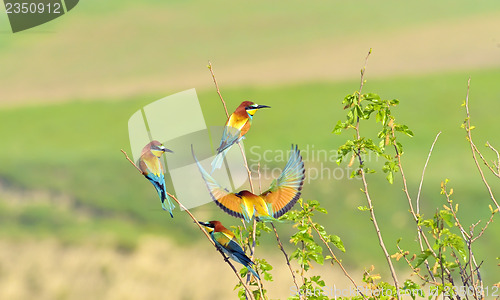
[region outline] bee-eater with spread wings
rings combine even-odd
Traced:
[[[297,147],[292,145],[289,159],[279,178],[274,180],[269,189],[260,195],[256,195],[246,190],[235,193],[230,193],[216,182],[214,178],[205,171],[194,155],[193,150],[193,156],[196,162],[213,200],[220,208],[230,215],[235,217],[244,219],[248,222],[255,216],[258,220],[267,221],[274,221],[292,208],[300,197],[301,191],[305,178],[305,170],[300,151]]]
[[[161,155],[166,152],[173,152],[166,148],[158,141],[154,140],[146,145],[143,149],[140,156],[139,161],[139,167],[143,174],[154,186],[157,191],[161,201],[163,210],[168,210],[173,219],[173,214],[172,212],[175,207],[173,203],[166,190],[165,180],[164,175],[165,170],[160,160]]]
[[[220,145],[217,150],[217,154],[212,163],[212,173],[221,166],[226,153],[230,147],[241,140],[249,130],[252,123],[253,116],[256,112],[258,110],[262,108],[270,108],[269,106],[256,104],[250,101],[243,101],[229,117],[225,125]]]
[[[220,221],[211,221],[209,222],[199,222],[207,231],[218,248],[222,250],[228,257],[241,264],[245,266],[254,276],[260,280],[260,278],[256,271],[251,267],[255,264],[246,255],[241,247],[238,243],[233,232],[232,232],[223,226]]]

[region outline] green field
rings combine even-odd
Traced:
[[[368,62],[364,92],[375,92],[385,99],[400,99],[400,106],[393,111],[398,121],[408,125],[416,136],[400,138],[404,146],[403,162],[411,196],[415,199],[422,170],[435,134],[442,131],[428,166],[422,193],[422,211],[429,219],[446,201],[440,193],[440,182],[449,178],[464,226],[488,219],[491,201],[476,168],[461,125],[465,118],[463,103],[467,90],[467,80],[471,77],[470,102],[475,143],[491,162],[497,157],[483,145],[487,142],[500,148],[497,119],[500,106],[500,5],[495,1],[482,1],[471,6],[466,0],[402,4],[394,0],[375,3],[365,0],[354,3],[288,1],[286,6],[259,1],[253,3],[209,2],[105,1],[83,1],[66,16],[29,31],[10,35],[6,17],[0,17],[0,206],[0,298],[24,299],[38,295],[43,299],[158,299],[166,289],[174,290],[177,299],[219,299],[236,295],[231,289],[213,288],[209,278],[196,279],[196,284],[206,284],[207,294],[194,290],[180,277],[173,280],[169,273],[183,267],[170,254],[200,266],[181,274],[187,278],[211,277],[210,269],[226,272],[226,266],[214,262],[212,250],[187,215],[176,209],[174,220],[161,210],[155,190],[123,157],[120,148],[130,152],[126,122],[136,110],[160,98],[195,87],[208,126],[222,126],[226,118],[205,63],[211,59],[229,111],[245,99],[273,107],[257,113],[244,145],[258,153],[288,150],[293,142],[305,153],[329,153],[328,158],[305,158],[308,181],[303,190],[303,199],[317,199],[330,212],[317,220],[343,239],[347,252],[339,255],[358,278],[362,269],[374,264],[388,282],[390,278],[368,214],[355,208],[366,204],[359,179],[349,179],[346,163],[337,166],[331,154],[352,135],[332,135],[336,122],[346,117],[341,100],[359,88],[359,71],[369,47],[375,49]],[[415,233],[399,175],[391,187],[382,171],[367,177],[385,242],[391,254],[396,252],[395,241],[402,236],[402,246],[416,250]],[[482,268],[486,285],[500,282],[498,260],[500,225],[494,221],[475,246],[476,257],[484,262]],[[274,298],[286,298],[290,279],[272,236],[265,236],[260,252],[277,266]],[[219,219],[231,226],[239,223],[211,203],[192,210],[201,219]],[[318,268],[314,271],[327,273],[328,284],[347,284],[338,269]],[[286,241],[291,230],[287,224],[276,225],[288,251],[293,249]],[[486,174],[494,193],[500,189],[497,177]],[[65,286],[66,276],[86,282],[74,287]],[[361,133],[376,139],[376,129],[364,127]],[[373,156],[366,161],[375,168],[381,168],[381,161]],[[282,168],[285,161],[265,162],[269,168]],[[229,272],[220,277],[232,287],[234,279]],[[402,261],[397,263],[398,269],[410,272]],[[17,253],[26,258],[23,263],[13,258]],[[62,257],[61,270],[56,269],[58,257]],[[88,268],[73,261],[89,261]],[[136,282],[138,287],[132,292],[129,285]],[[250,154],[248,158],[253,163],[257,156]]]
[[[5,124],[16,124],[15,129],[3,126],[0,130],[4,143],[0,153],[6,159],[0,168],[3,187],[14,192],[26,190],[45,192],[55,201],[31,201],[25,198],[11,204],[8,198],[2,205],[1,233],[10,236],[41,234],[57,236],[74,241],[100,233],[111,234],[130,246],[140,234],[147,232],[177,237],[181,242],[186,242],[186,233],[196,239],[203,237],[193,234],[197,229],[180,213],[172,220],[161,211],[156,196],[149,183],[138,175],[118,151],[122,148],[129,150],[127,122],[132,113],[144,105],[161,97],[152,95],[134,99],[125,99],[117,101],[81,101],[40,107],[5,109],[0,112],[0,117]],[[387,98],[399,98],[402,106],[395,111],[396,116],[410,126],[415,134],[414,138],[403,138],[406,147],[404,161],[412,195],[415,196],[421,172],[430,145],[437,131],[443,132],[434,152],[425,181],[423,202],[424,212],[429,215],[444,202],[439,193],[439,182],[448,177],[456,192],[456,199],[465,213],[463,218],[468,222],[487,217],[489,200],[477,174],[460,124],[465,117],[464,108],[460,106],[465,96],[467,77],[472,76],[471,106],[478,145],[482,145],[487,139],[493,145],[500,143],[493,123],[498,105],[495,98],[500,89],[491,87],[500,79],[500,69],[480,72],[462,72],[368,81],[364,91],[375,91]],[[315,83],[269,88],[229,88],[224,91],[229,107],[234,107],[242,99],[250,99],[273,106],[271,110],[257,114],[254,125],[247,139],[247,147],[260,146],[261,151],[287,149],[291,143],[297,143],[300,147],[319,150],[335,150],[347,136],[331,135],[334,123],[343,115],[341,98],[357,88],[356,80],[337,83]],[[362,263],[366,264],[381,257],[378,252],[364,253],[363,249],[376,244],[368,218],[354,208],[364,204],[359,180],[346,178],[340,171],[334,174],[338,180],[325,178],[313,180],[305,186],[303,196],[307,199],[319,199],[331,214],[323,220],[329,229],[343,237],[349,250],[346,260],[359,262],[357,255],[363,255]],[[409,245],[413,237],[391,230],[394,226],[412,228],[403,193],[399,193],[401,182],[398,178],[391,188],[381,172],[370,177],[371,187],[381,219],[388,220],[383,224],[388,244],[403,236]],[[214,90],[203,90],[199,94],[208,126],[225,122],[222,108]],[[493,239],[499,227],[493,224],[485,241],[490,240],[477,250],[492,257],[500,245],[498,239]],[[221,213],[215,205],[209,204],[199,208],[203,215],[220,217]],[[305,162],[307,168],[317,168],[320,161]],[[334,162],[326,161],[323,168],[337,168]],[[280,167],[284,162],[276,162],[272,167]],[[367,239],[358,239],[361,234]]]

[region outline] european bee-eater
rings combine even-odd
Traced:
[[[270,108],[269,106],[256,104],[250,101],[243,101],[229,117],[225,125],[220,145],[217,150],[217,154],[212,163],[212,173],[221,166],[226,153],[230,147],[241,140],[249,130],[252,123],[253,116],[256,112],[258,110],[262,108]]]
[[[258,220],[267,221],[274,221],[292,208],[300,197],[301,191],[305,178],[305,170],[300,151],[297,147],[292,145],[292,149],[288,161],[279,178],[274,180],[269,189],[260,195],[256,195],[246,190],[241,191],[237,193],[230,193],[216,182],[214,178],[205,171],[194,155],[193,150],[193,156],[196,162],[213,200],[220,208],[230,215],[235,217],[244,219],[248,222],[255,216]]]
[[[252,267],[255,264],[247,257],[242,248],[238,243],[233,233],[222,225],[220,221],[211,221],[209,222],[199,222],[207,231],[218,248],[222,250],[228,257],[241,264],[245,266],[254,276],[260,280],[260,277]]]
[[[165,170],[160,160],[161,155],[166,152],[174,152],[164,147],[159,141],[154,140],[146,145],[143,149],[141,153],[139,160],[139,167],[143,174],[154,186],[157,191],[161,201],[163,210],[168,210],[173,219],[173,214],[172,212],[175,207],[172,200],[168,195],[166,188],[165,180],[164,175]],[[166,201],[168,206],[165,205],[165,199]]]

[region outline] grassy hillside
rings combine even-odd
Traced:
[[[219,70],[219,79],[227,85],[271,85],[292,82],[357,78],[360,60],[371,46],[376,51],[370,62],[373,76],[385,76],[397,73],[418,73],[499,66],[498,41],[500,22],[500,6],[497,0],[481,1],[473,4],[465,0],[435,2],[427,0],[416,3],[404,3],[394,0],[374,2],[366,0],[351,3],[343,1],[288,1],[284,4],[255,1],[247,3],[190,1],[186,2],[132,1],[97,1],[89,0],[80,2],[74,10],[52,22],[25,32],[10,35],[6,15],[0,15],[0,79],[2,83],[2,103],[10,105],[40,101],[61,101],[78,98],[86,99],[124,97],[153,93],[163,94],[166,89],[207,88],[210,84],[203,66],[210,58]]]
[[[145,233],[170,236],[182,244],[202,238],[186,216],[178,211],[173,219],[160,210],[157,195],[147,181],[139,176],[119,152],[120,148],[128,149],[127,120],[138,108],[166,95],[146,95],[127,99],[76,101],[55,105],[5,109],[0,110],[2,146],[0,156],[4,158],[0,168],[1,187],[0,236],[12,238],[40,236],[55,237],[73,243],[92,238],[110,238],[127,251],[135,249],[139,237]],[[434,152],[425,181],[422,201],[424,214],[430,217],[444,202],[439,193],[439,181],[449,178],[455,190],[455,200],[460,203],[463,218],[467,223],[487,217],[489,200],[476,171],[460,125],[465,117],[461,103],[465,97],[467,77],[472,75],[471,106],[476,142],[480,147],[487,139],[493,145],[500,145],[496,122],[500,89],[494,83],[500,81],[500,69],[493,69],[488,71],[444,73],[435,75],[369,80],[364,91],[376,92],[385,98],[399,98],[402,104],[394,113],[415,132],[415,138],[404,138],[405,148],[404,161],[412,195],[416,195],[422,167],[432,140],[438,131],[443,132]],[[358,81],[320,82],[262,88],[251,87],[223,88],[223,93],[231,110],[243,99],[252,99],[258,103],[270,105],[273,109],[256,114],[254,125],[246,140],[246,147],[260,146],[261,151],[288,149],[291,143],[298,143],[301,149],[334,150],[348,137],[330,134],[334,125],[343,115],[341,99],[358,88]],[[348,251],[343,257],[348,263],[361,267],[374,263],[381,258],[368,216],[354,209],[364,204],[358,179],[330,178],[324,173],[323,179],[318,178],[305,185],[303,198],[320,200],[331,213],[321,220],[329,230],[341,236]],[[381,174],[369,177],[371,190],[390,252],[395,252],[394,241],[403,236],[405,245],[411,246],[414,237],[405,199],[400,190],[401,183],[399,177],[391,187]],[[493,223],[477,249],[478,255],[489,258],[484,265],[487,276],[496,272],[494,258],[500,242],[496,237],[500,231],[498,224]],[[224,123],[224,114],[214,89],[198,92],[208,126]],[[194,210],[203,219],[218,217],[233,225],[236,220],[226,216],[214,205],[209,204]],[[315,170],[339,168],[337,175],[345,171],[346,165],[337,166],[334,162],[309,159],[306,164],[310,176]],[[284,162],[269,162],[269,167],[282,167]],[[496,192],[500,186],[492,179],[492,187]],[[286,235],[286,224],[279,227]]]
[[[161,210],[155,190],[123,157],[119,149],[129,150],[127,123],[130,116],[144,105],[186,89],[196,87],[207,125],[222,125],[226,119],[205,63],[211,59],[230,111],[245,99],[273,107],[258,113],[245,142],[252,165],[266,152],[270,157],[261,167],[282,168],[285,163],[278,155],[296,142],[304,155],[308,175],[302,197],[319,200],[330,212],[318,219],[328,231],[341,236],[348,253],[338,255],[359,282],[362,269],[373,264],[385,279],[389,279],[369,216],[355,208],[365,204],[359,180],[348,178],[348,166],[334,164],[336,148],[352,136],[331,134],[336,121],[345,117],[341,99],[359,88],[359,68],[369,48],[375,49],[369,60],[364,91],[402,101],[393,113],[415,133],[414,138],[402,137],[405,148],[403,161],[411,195],[415,198],[423,165],[436,132],[442,132],[428,167],[421,200],[423,216],[430,217],[444,202],[439,183],[449,177],[464,225],[488,218],[490,200],[478,175],[462,128],[467,79],[472,78],[470,98],[476,144],[485,152],[489,161],[496,159],[483,145],[488,141],[499,149],[498,120],[500,89],[500,3],[496,0],[477,1],[455,0],[407,2],[395,1],[290,1],[279,3],[260,0],[248,2],[85,0],[63,17],[28,31],[12,34],[5,14],[0,13],[0,299],[117,299],[160,298],[185,299],[224,299],[235,295],[234,290],[214,288],[217,283],[232,286],[235,280],[226,266],[213,259],[215,254],[188,216],[176,209],[174,220]],[[415,234],[398,175],[393,186],[388,184],[382,171],[367,178],[384,238],[390,254],[396,252],[395,241],[402,236],[404,248],[415,249]],[[500,248],[500,224],[494,221],[476,246],[476,258],[485,259],[481,272],[488,286],[500,281],[496,257]],[[275,265],[273,287],[269,287],[271,299],[289,296],[289,274],[272,236],[265,236],[257,256],[268,258]],[[219,219],[229,226],[239,222],[210,204],[192,210],[201,220]],[[349,286],[338,268],[316,267],[314,272],[325,272],[327,285]],[[276,224],[288,251],[289,224]],[[500,190],[498,178],[488,175],[494,193]],[[366,160],[375,167],[382,165],[374,156]],[[362,132],[376,137],[374,128],[361,128]],[[184,270],[186,260],[196,268]],[[403,262],[396,262],[396,267],[407,270]]]

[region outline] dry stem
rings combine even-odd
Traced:
[[[216,89],[219,96],[222,102],[227,118],[229,118],[229,116],[227,108],[219,89],[217,81],[213,71],[213,67],[210,61],[208,61],[208,67],[211,73]]]
[[[330,246],[320,233],[318,229],[317,229],[310,216],[308,216],[308,220],[311,225],[316,232],[323,243],[325,244],[331,255],[333,260],[337,263],[342,270],[345,276],[349,279],[356,289],[359,294],[364,298],[362,299],[367,299],[365,296],[358,287],[353,278],[349,275],[347,271],[339,260],[338,260]]]
[[[180,208],[187,212],[194,222],[205,235],[210,242],[222,256],[224,260],[231,268],[247,292],[251,299],[255,299],[251,291],[248,286],[244,282],[239,273],[234,266],[229,260],[229,259],[222,251],[222,250],[217,247],[214,242],[210,236],[203,227],[189,210],[185,207],[180,202],[176,197],[168,193],[169,196],[175,201],[176,201]],[[126,159],[143,175],[143,174],[139,167],[130,159],[125,151],[122,148],[121,151],[125,156]]]
[[[467,87],[467,91],[465,104],[467,117],[466,119],[465,128],[467,135],[467,139],[469,142],[471,148],[474,161],[479,172],[482,180],[486,187],[489,193],[491,199],[499,210],[500,207],[494,196],[492,191],[486,179],[477,159],[476,154],[477,153],[479,154],[483,161],[494,174],[496,174],[488,164],[474,143],[472,139],[471,130],[472,130],[471,126],[469,108],[469,100],[470,82],[470,78],[469,78]]]
[[[396,154],[398,160],[398,164],[403,182],[403,190],[405,194],[408,201],[409,206],[411,215],[412,215],[417,227],[417,235],[420,248],[421,251],[424,251],[423,239],[428,249],[431,249],[434,257],[437,257],[419,223],[420,202],[419,200],[424,177],[426,169],[432,153],[434,146],[441,132],[437,134],[432,144],[425,164],[423,170],[418,192],[417,196],[416,207],[417,212],[415,212],[412,204],[412,200],[408,190],[406,176],[405,178],[404,170],[401,159],[401,155],[398,150],[394,128],[392,126],[392,132],[393,144]],[[434,282],[435,280],[434,275],[430,268],[430,267],[426,259],[425,265],[428,272]],[[450,271],[446,270],[448,275]]]
[[[273,223],[271,223],[271,225],[274,231],[276,239],[277,239],[278,245],[284,256],[288,267],[292,276],[294,284],[298,291],[300,290],[296,279],[295,274],[291,266],[290,261],[286,252],[282,244],[276,229]]]
[[[362,165],[363,165],[360,151],[362,149],[358,149],[357,155],[359,159],[360,165],[359,171],[363,182],[363,191],[365,195],[368,205],[371,217],[371,220],[374,226],[379,242],[381,248],[387,261],[394,283],[397,292],[399,290],[399,284],[395,270],[389,254],[386,247],[382,237],[374,211],[374,209],[370,195],[368,191],[368,186],[365,173]],[[362,94],[362,90],[364,83],[364,76],[368,59],[371,53],[372,49],[370,49],[366,57],[364,66],[361,70],[361,79],[360,86],[358,94],[358,105],[361,100]],[[357,121],[355,128],[356,132],[356,136],[359,141],[360,138],[359,121],[359,115]],[[397,293],[397,298],[400,299],[399,293]]]

